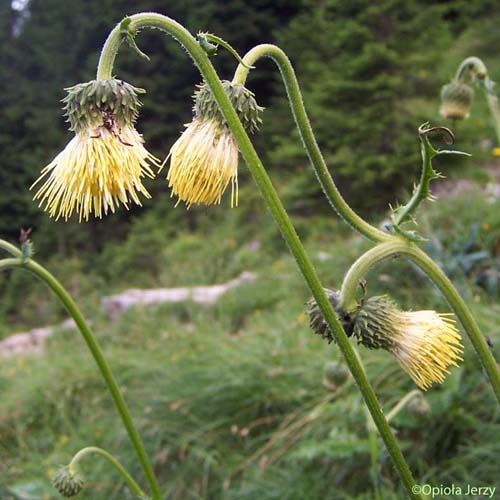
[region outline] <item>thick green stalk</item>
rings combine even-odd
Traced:
[[[96,454],[101,456],[107,460],[119,473],[128,485],[132,492],[142,499],[146,499],[147,497],[140,487],[132,477],[115,457],[102,448],[91,446],[82,449],[73,457],[69,465],[70,472],[74,473],[78,462],[87,455],[92,454]]]
[[[58,280],[43,267],[31,259],[24,263],[19,259],[5,259],[0,262],[0,269],[8,267],[26,269],[45,282],[61,301],[75,322],[95,360],[109,390],[139,460],[151,489],[155,500],[161,500],[162,498],[159,486],[152,467],[147,456],[143,443],[134,425],[126,403],[120,391],[117,383],[94,335],[76,304]],[[5,248],[4,241],[1,246]]]
[[[355,229],[372,241],[384,241],[390,238],[389,234],[373,226],[360,217],[346,202],[338,190],[330,173],[315,138],[304,104],[298,81],[291,63],[285,52],[277,46],[268,44],[261,44],[250,50],[243,58],[243,62],[248,66],[253,66],[257,60],[263,57],[270,57],[279,68],[286,90],[292,113],[310,161],[315,171],[317,177],[328,200],[340,216]],[[245,84],[250,69],[241,63],[234,74],[233,83]]]
[[[224,89],[220,80],[207,55],[191,34],[180,25],[168,17],[153,13],[135,14],[129,17],[128,29],[134,34],[139,28],[147,27],[158,28],[170,34],[181,43],[193,59],[211,90],[238,144],[240,150],[260,190],[294,257],[296,262],[334,335],[337,342],[355,379],[397,470],[411,498],[422,498],[412,492],[415,482],[388,424],[375,394],[326,295],[315,270],[269,178]],[[112,73],[112,67],[119,44],[116,39],[121,38],[120,26],[117,26],[111,33],[104,46],[98,71],[98,78],[109,78]]]
[[[370,474],[372,481],[374,497],[374,500],[381,500],[379,484],[379,477],[378,458],[379,454],[377,438],[378,438],[377,428],[370,413],[365,404],[364,408],[366,427],[369,439],[370,459]],[[356,348],[353,348],[356,356],[366,376],[365,369],[358,351]],[[388,416],[386,417],[388,422],[389,422]]]
[[[361,256],[351,267],[344,279],[341,290],[340,306],[349,312],[355,310],[357,306],[356,296],[359,283],[366,273],[376,264],[389,258],[403,255],[409,258],[421,269],[426,273],[431,280],[439,289],[461,322],[489,378],[494,392],[500,404],[500,372],[497,364],[475,320],[466,304],[451,282],[430,257],[414,244],[400,238],[394,237],[392,241],[379,244]]]

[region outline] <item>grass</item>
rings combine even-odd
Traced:
[[[401,498],[405,495],[379,438],[375,471],[370,467],[369,440],[363,404],[352,380],[333,391],[323,384],[324,363],[340,359],[337,349],[309,331],[303,305],[310,296],[268,215],[244,207],[241,211],[216,211],[212,221],[204,210],[195,213],[197,232],[182,226],[174,235],[158,231],[158,220],[143,220],[120,249],[112,248],[89,263],[75,258],[60,265],[49,264],[72,288],[103,345],[155,465],[166,498],[179,499],[373,499],[373,473],[384,499]],[[113,452],[141,483],[145,483],[106,390],[77,332],[61,331],[51,338],[44,356],[5,360],[0,369],[0,499],[58,499],[49,484],[52,473],[82,447],[95,444]],[[432,409],[422,417],[406,407],[391,423],[419,483],[494,486],[500,444],[499,411],[470,345],[465,338],[465,360],[460,369],[454,369],[445,383],[424,394]],[[113,323],[99,309],[99,297],[127,286],[174,286],[217,283],[232,278],[244,270],[256,271],[259,279],[227,293],[215,307],[202,307],[190,303],[129,310]],[[426,209],[424,228],[442,240],[441,254],[446,261],[463,256],[449,241],[466,233],[477,219],[486,222],[479,243],[495,257],[500,231],[498,211],[479,196],[445,200]],[[367,245],[361,238],[348,236],[332,218],[298,219],[298,228],[325,284],[338,287],[345,269]],[[424,277],[403,261],[393,261],[368,275],[368,294],[391,293],[405,308],[435,307],[444,312],[446,305]],[[367,371],[386,413],[408,392],[416,388],[388,353],[360,349]],[[498,359],[500,339],[498,298],[475,282],[475,268],[467,274],[457,267],[457,276],[481,326],[491,339]],[[87,486],[79,498],[96,500],[132,498],[115,472],[99,458],[89,458],[82,463]],[[24,304],[38,303],[38,309],[18,317],[60,319],[61,309],[36,285],[29,284]],[[253,216],[246,233],[240,229]]]

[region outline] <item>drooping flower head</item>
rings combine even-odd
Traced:
[[[469,116],[469,110],[474,97],[474,89],[465,83],[458,81],[453,81],[441,88],[441,99],[442,103],[440,109],[440,113],[444,118],[454,120],[463,120]]]
[[[71,130],[75,132],[75,136],[50,164],[43,169],[40,177],[32,187],[44,180],[35,197],[52,218],[68,220],[75,211],[79,216],[79,220],[87,221],[92,213],[99,218],[115,210],[120,203],[127,207],[132,202],[141,205],[140,194],[149,199],[149,194],[142,182],[144,177],[155,177],[151,166],[159,166],[159,161],[145,149],[143,138],[134,127],[140,105],[138,94],[145,91],[120,80],[110,79],[106,80],[95,80],[66,89],[69,94],[63,99],[65,111]]]
[[[70,498],[79,494],[83,488],[84,482],[82,477],[76,470],[72,470],[68,465],[59,469],[56,473],[52,481],[53,485],[62,496],[66,498]]]
[[[337,291],[325,290],[348,336],[356,338],[359,343],[371,349],[384,349],[393,354],[403,368],[421,389],[426,390],[435,382],[442,383],[451,366],[458,366],[463,349],[459,333],[450,315],[438,313],[432,310],[414,311],[401,311],[392,299],[386,296],[377,296],[368,298],[352,313],[343,312],[338,305],[339,295]],[[333,340],[333,336],[315,301],[311,300],[308,304],[311,328],[329,341]]]
[[[394,302],[388,296],[375,296],[367,299],[357,313],[354,325],[353,334],[361,344],[367,347],[376,349],[381,348],[391,352],[396,358],[401,366],[421,389],[426,390],[435,382],[442,383],[451,366],[458,366],[463,349],[460,335],[451,316],[447,314],[440,314],[432,310],[412,311],[401,311]]]
[[[193,120],[172,147],[166,160],[170,159],[170,166],[167,179],[174,195],[178,196],[178,202],[183,201],[189,206],[193,204],[219,204],[226,188],[231,184],[231,206],[238,205],[238,182],[237,178],[238,156],[238,146],[207,84],[202,84],[194,94],[195,104],[193,108],[194,115]],[[261,121],[259,115],[263,108],[257,105],[252,93],[242,85],[224,80],[223,87],[247,132],[254,132]]]

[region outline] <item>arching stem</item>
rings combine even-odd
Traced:
[[[361,256],[350,268],[344,279],[341,290],[340,306],[347,311],[354,311],[357,306],[356,294],[360,281],[370,269],[380,262],[393,257],[404,255],[414,262],[420,269],[426,273],[431,280],[439,289],[461,322],[489,378],[495,394],[500,404],[500,372],[497,364],[475,320],[466,304],[451,282],[430,257],[414,244],[396,237],[392,241],[379,244],[374,247]]]
[[[329,171],[315,138],[304,104],[300,88],[292,64],[284,51],[277,46],[269,44],[262,44],[251,49],[243,58],[244,63],[248,66],[254,65],[258,59],[265,57],[271,58],[279,68],[286,90],[293,116],[309,158],[324,192],[330,203],[341,217],[356,230],[372,241],[385,241],[391,238],[389,234],[373,226],[360,217],[347,203],[339,192]],[[240,63],[233,78],[234,83],[245,84],[250,69]]]
[[[486,79],[488,76],[488,72],[486,66],[482,60],[477,57],[473,56],[465,59],[462,62],[459,66],[455,74],[454,80],[457,81],[464,79],[464,74],[467,70],[468,75],[473,74],[479,79],[482,80]]]
[[[92,454],[97,454],[104,458],[118,471],[133,493],[142,499],[146,499],[147,497],[140,487],[132,477],[115,457],[102,448],[92,446],[84,448],[74,455],[74,456],[69,464],[69,470],[73,473],[76,469],[77,463],[86,456]]]
[[[133,446],[151,489],[154,500],[161,500],[162,498],[159,486],[152,467],[145,450],[144,446],[131,418],[129,410],[116,381],[100,347],[93,333],[87,324],[80,310],[69,294],[54,276],[43,267],[31,259],[25,262],[19,258],[0,260],[0,270],[10,268],[18,268],[27,270],[45,282],[60,300],[70,314],[82,335],[96,363],[107,386]],[[0,239],[0,247],[5,249],[10,245]]]
[[[227,96],[220,80],[207,55],[191,34],[175,21],[163,15],[153,13],[135,14],[129,17],[128,28],[134,34],[139,29],[145,27],[158,28],[170,34],[179,41],[191,56],[211,90],[250,170],[294,258],[330,328],[361,391],[366,404],[381,435],[396,468],[411,498],[422,498],[411,491],[415,484],[410,470],[399,448],[396,440],[386,420],[381,407],[373,390],[328,299],[316,272],[278,196],[264,167]],[[112,73],[112,67],[122,36],[120,24],[111,33],[104,46],[99,64],[98,78],[109,78]]]

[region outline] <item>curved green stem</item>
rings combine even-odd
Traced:
[[[366,252],[356,260],[345,275],[340,292],[340,296],[339,307],[349,313],[354,312],[358,306],[357,294],[359,285],[361,281],[367,272],[378,263],[390,257],[403,253],[400,247],[401,245],[410,246],[410,243],[398,237],[394,236],[390,242],[382,243],[377,245]]]
[[[345,277],[342,285],[339,305],[347,311],[353,311],[357,306],[356,295],[358,284],[365,274],[376,264],[386,259],[400,255],[404,255],[413,261],[420,269],[426,273],[431,280],[439,289],[461,322],[489,378],[493,389],[500,404],[500,372],[497,364],[475,320],[466,304],[449,279],[429,256],[415,245],[395,236],[392,241],[379,244],[361,256],[351,267]]]
[[[346,202],[338,190],[329,171],[315,138],[303,101],[299,85],[292,65],[285,52],[277,46],[269,44],[262,44],[251,49],[242,59],[247,66],[253,66],[257,60],[263,57],[269,57],[275,62],[279,69],[285,86],[294,119],[311,163],[324,192],[328,200],[340,216],[355,229],[372,241],[384,241],[390,238],[389,234],[374,227],[359,216]],[[237,68],[233,79],[235,83],[244,84],[250,69],[241,64]]]
[[[214,42],[218,45],[222,45],[240,64],[246,66],[242,59],[238,53],[228,42],[217,36],[209,33],[199,33],[198,36],[199,40],[202,36],[203,37],[210,42]],[[254,68],[248,65],[248,69],[252,69]],[[209,55],[211,53],[207,52]]]
[[[130,15],[129,29],[133,32],[142,27],[158,28],[170,34],[181,43],[193,59],[211,90],[250,170],[272,214],[282,233],[297,264],[333,333],[338,344],[357,383],[397,470],[411,498],[421,498],[411,491],[415,484],[411,473],[388,424],[375,394],[331,305],[326,295],[316,272],[278,196],[264,167],[227,96],[220,80],[207,55],[191,34],[180,25],[168,17],[153,13]],[[112,73],[112,65],[119,46],[120,29],[118,25],[111,33],[104,46],[99,65],[98,78],[108,78]]]
[[[119,462],[115,457],[102,448],[91,446],[82,449],[74,456],[69,464],[69,469],[71,473],[75,472],[77,463],[85,456],[91,454],[96,454],[101,456],[104,458],[117,470],[128,485],[132,492],[136,494],[140,498],[147,498],[146,494],[142,490],[133,478]]]
[[[22,257],[22,251],[15,246],[8,242],[0,239],[0,249],[1,249],[12,255],[16,257]]]
[[[119,414],[125,427],[151,489],[155,500],[161,500],[161,492],[151,464],[146,453],[143,443],[134,425],[126,403],[120,391],[117,383],[94,335],[76,304],[58,280],[43,267],[31,259],[23,263],[21,259],[6,259],[0,262],[0,269],[8,267],[26,269],[42,280],[57,296],[70,314],[81,333],[107,385]]]
[[[16,267],[22,264],[22,261],[18,258],[8,258],[0,260],[0,271],[15,267]]]
[[[466,70],[470,73],[473,72],[481,79],[487,78],[488,72],[486,66],[482,60],[477,57],[473,56],[465,59],[462,62],[459,66],[455,74],[454,81],[460,81],[463,77]]]

